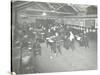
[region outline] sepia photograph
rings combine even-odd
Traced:
[[[12,0],[11,3],[11,71],[12,73],[21,74],[27,74],[44,73],[63,72],[76,71],[93,70],[97,70],[97,45],[98,39],[97,41],[98,23],[97,7],[96,5],[78,4],[64,3],[50,2],[24,1]]]

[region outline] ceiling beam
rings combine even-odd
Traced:
[[[53,11],[46,10],[34,9],[29,9],[29,8],[23,11],[31,11],[29,12],[33,11],[44,12],[56,13],[61,14],[74,14],[72,13],[60,12],[56,11],[52,12]]]
[[[67,4],[65,4],[61,6],[56,9],[57,10],[58,10],[66,5]]]
[[[49,3],[47,3],[51,9],[55,10],[55,8]]]
[[[75,7],[73,6],[75,5],[70,4],[70,6],[77,12],[81,12]]]
[[[51,18],[76,18],[87,19],[85,18],[89,19],[87,18],[92,19],[93,19],[93,20],[97,18],[97,15],[87,15],[89,16],[85,15],[87,16],[46,16],[44,17]],[[45,16],[39,15],[28,15],[26,16],[33,17],[43,17]]]
[[[14,8],[18,8],[31,2],[24,2],[26,3],[22,3],[17,5],[13,5]]]
[[[12,8],[15,9],[16,9],[16,11],[22,10],[34,4],[33,2],[28,2],[20,6],[19,5]]]
[[[38,3],[35,4],[37,5],[41,8],[45,10],[47,10],[45,8]]]

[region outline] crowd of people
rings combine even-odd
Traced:
[[[43,24],[37,25],[33,24],[27,25],[23,25],[23,27],[15,27],[15,36],[14,40],[15,42],[15,46],[19,45],[22,48],[26,47],[30,49],[31,51],[32,49],[35,56],[37,55],[41,55],[41,43],[46,43],[48,49],[49,46],[51,50],[51,52],[53,52],[55,54],[57,54],[57,52],[61,54],[62,54],[61,47],[63,47],[67,50],[69,50],[71,48],[73,51],[75,48],[75,44],[73,43],[78,42],[81,47],[89,48],[87,47],[89,47],[89,43],[88,34],[90,32],[95,32],[96,30],[92,28],[88,28],[79,26],[72,25],[60,24],[54,23],[56,24],[42,25]],[[29,48],[30,47],[32,48]]]

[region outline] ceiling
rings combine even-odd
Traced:
[[[86,13],[87,12],[86,8],[90,6],[88,5],[77,5],[73,4],[75,5],[71,4],[57,3],[53,3],[41,2],[37,2],[23,1],[16,1],[12,3],[13,8],[19,11],[22,11],[20,12],[28,15],[41,15],[56,16],[68,16],[72,15],[70,16],[77,15],[80,13]],[[47,14],[44,14],[45,13]]]

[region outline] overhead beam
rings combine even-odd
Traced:
[[[66,5],[67,4],[65,4],[61,6],[56,9],[57,10],[58,10]]]
[[[45,8],[38,3],[35,4],[37,5],[41,8],[45,10]]]
[[[81,12],[75,7],[73,6],[75,5],[70,4],[70,6],[77,12]]]
[[[17,8],[27,4],[31,2],[24,2],[26,3],[22,3],[17,5],[12,6],[15,8]]]
[[[19,6],[20,5],[13,7],[14,10],[15,8],[17,12],[17,10],[22,10],[34,4],[33,2],[28,2],[24,4]]]
[[[54,10],[56,9],[49,3],[47,3],[51,9],[52,8]]]
[[[29,12],[33,11],[44,12],[56,13],[61,14],[72,14],[74,13],[70,13],[60,12],[55,11],[53,12],[48,10],[44,10],[36,9],[27,9],[23,11],[31,11]]]
[[[28,15],[26,16],[33,17],[41,17],[54,18],[78,18],[85,19],[83,18],[95,19],[97,18],[97,15],[92,15],[80,16],[48,16],[36,15]]]

